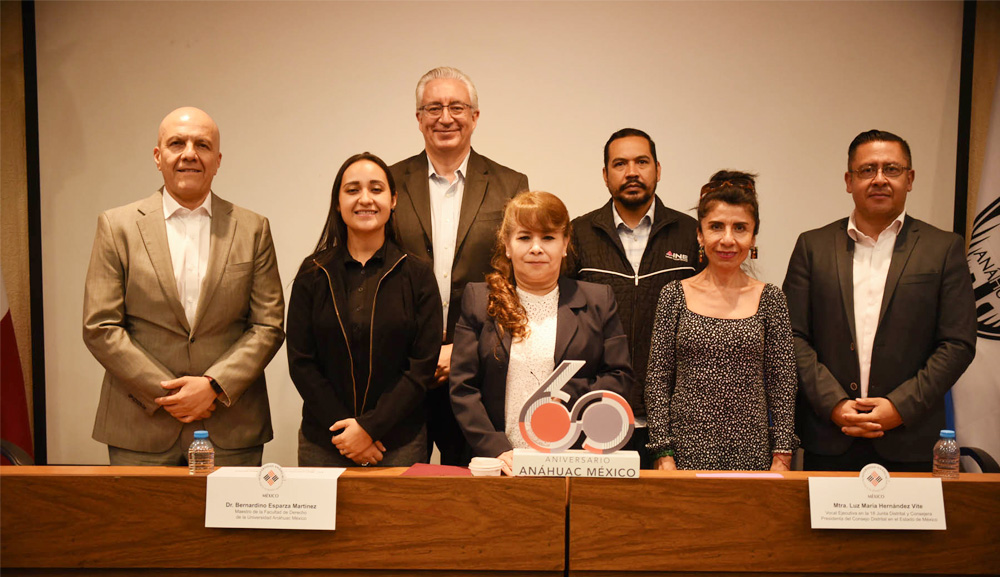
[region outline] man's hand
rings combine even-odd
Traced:
[[[188,423],[210,417],[215,408],[216,395],[207,377],[199,376],[184,376],[176,379],[160,382],[161,387],[172,392],[166,396],[155,398],[156,403],[161,406],[176,419],[184,423]]]
[[[885,431],[898,427],[902,424],[902,419],[895,407],[888,399],[880,397],[874,398],[861,398],[854,400],[847,399],[838,404],[834,409],[831,415],[833,422],[841,427],[841,431],[848,436],[868,438],[878,438],[884,435]]]
[[[343,456],[353,459],[367,450],[375,442],[354,417],[335,422],[329,429],[331,431],[343,430],[338,434],[332,436],[331,441]]]
[[[444,344],[441,348],[439,359],[435,372],[435,382],[432,388],[436,388],[447,384],[450,375],[451,359],[453,344]]]

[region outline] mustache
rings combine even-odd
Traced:
[[[643,182],[637,177],[630,177],[618,188],[618,192],[623,192],[630,186],[634,184],[638,184],[644,191],[648,192],[649,188],[647,184]]]

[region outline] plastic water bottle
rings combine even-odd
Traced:
[[[955,479],[959,477],[959,470],[960,450],[955,438],[955,431],[951,430],[941,430],[939,439],[936,443],[933,450],[933,476],[942,478]]]
[[[194,432],[194,440],[190,446],[188,454],[189,470],[189,474],[194,475],[206,475],[214,471],[214,448],[209,439],[209,433],[205,430],[199,430]]]

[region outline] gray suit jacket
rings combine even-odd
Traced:
[[[161,191],[143,200],[104,212],[100,217],[85,286],[83,332],[85,344],[106,370],[92,438],[112,446],[143,452],[164,452],[177,440],[183,424],[157,405],[154,399],[165,394],[159,382],[187,375],[211,375],[219,384],[227,397],[203,423],[217,447],[242,448],[263,444],[273,437],[263,370],[283,342],[284,301],[267,219],[212,195],[211,239],[209,261],[193,325],[189,325],[177,292],[163,216]]]
[[[933,444],[945,422],[944,396],[974,358],[977,324],[973,291],[962,238],[907,216],[895,243],[875,334],[869,382],[869,397],[888,397],[900,414],[904,423],[873,442],[881,456],[896,461],[930,461]],[[853,242],[847,234],[847,218],[800,235],[792,255],[783,287],[789,305],[800,382],[796,424],[805,450],[824,455],[837,455],[846,452],[855,438],[844,435],[829,417],[839,401],[860,397],[860,366],[856,348],[853,277]]]
[[[519,192],[528,190],[528,178],[524,175],[499,164],[471,150],[469,159],[456,240],[449,311],[446,327],[446,342],[452,342],[455,325],[461,312],[461,299],[467,282],[482,282],[491,270],[490,261],[496,240],[496,233],[502,221],[504,207],[507,201]],[[428,162],[426,151],[397,163],[390,168],[396,187],[398,196],[394,219],[400,247],[406,252],[424,260],[433,261],[433,242],[430,198],[428,179]]]

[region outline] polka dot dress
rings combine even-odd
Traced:
[[[789,452],[797,446],[798,440],[794,433],[794,410],[797,382],[792,336],[785,297],[778,287],[768,284],[764,287],[756,315],[741,319],[722,319],[700,315],[688,310],[682,287],[677,280],[665,286],[658,302],[645,389],[651,453],[673,448],[678,469],[739,470],[766,470],[770,468],[773,452]]]

